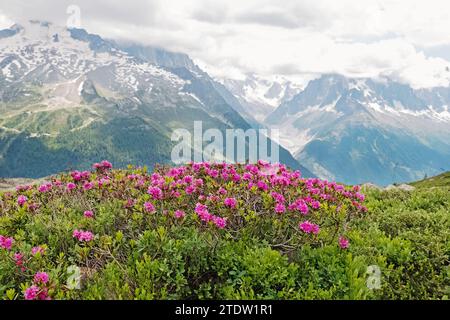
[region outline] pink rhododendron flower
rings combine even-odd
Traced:
[[[213,216],[209,213],[207,208],[205,205],[198,203],[197,202],[195,209],[195,211],[202,221],[208,222],[208,221],[212,220]]]
[[[219,217],[215,216],[213,218],[213,223],[220,229],[222,229],[226,227],[227,223],[226,219],[224,218]]]
[[[32,186],[22,185],[20,185],[16,187],[16,191],[20,192],[22,191],[26,191],[32,189]]]
[[[253,177],[251,173],[247,172],[245,172],[242,176],[242,178],[243,180],[248,181],[252,180]]]
[[[124,208],[131,208],[135,205],[136,201],[133,199],[127,199],[127,200],[124,206],[126,207]]]
[[[73,237],[82,242],[88,242],[93,240],[94,238],[94,234],[88,231],[78,230],[74,230],[73,233]]]
[[[240,175],[236,173],[237,174],[233,174],[232,179],[234,182],[239,182],[241,180],[241,176]]]
[[[40,186],[39,185],[38,191],[42,193],[45,193],[51,190],[52,185],[50,184],[44,184]]]
[[[45,272],[37,272],[34,277],[34,283],[39,284],[45,284],[49,281],[49,277],[47,273]]]
[[[258,174],[259,173],[259,169],[256,165],[252,164],[249,164],[245,166],[245,170],[249,172],[254,175]]]
[[[202,179],[196,179],[194,185],[195,183],[195,186],[199,188],[203,186],[204,183]]]
[[[103,185],[108,185],[110,182],[109,178],[107,177],[105,178],[101,178],[97,181],[97,185],[100,187],[105,186]]]
[[[19,267],[22,272],[24,272],[26,269],[24,265],[24,255],[22,253],[18,252],[16,252],[13,257],[13,259],[15,263],[16,266]]]
[[[316,224],[312,223],[307,220],[299,224],[299,227],[303,232],[308,233],[318,234],[320,230],[319,226]]]
[[[38,295],[38,299],[41,300],[51,300],[51,299],[48,295],[47,288],[43,288],[39,294]]]
[[[24,266],[23,265],[23,261],[24,255],[22,253],[18,252],[14,254],[13,258],[15,262],[16,265],[20,267]]]
[[[356,191],[355,196],[359,201],[363,202],[365,199],[365,195],[358,192],[357,193]]]
[[[36,285],[33,285],[31,286],[25,290],[24,295],[25,300],[35,300],[38,296],[38,294],[40,290]]]
[[[156,210],[155,206],[151,203],[149,202],[145,202],[144,204],[144,208],[146,212],[151,213],[155,213],[156,211]]]
[[[207,172],[209,176],[213,178],[217,178],[218,176],[218,170],[212,169],[214,170],[208,170],[208,172]]]
[[[185,217],[185,212],[181,210],[176,210],[174,214],[177,219],[181,219],[181,218]]]
[[[342,237],[339,237],[339,246],[343,249],[347,249],[349,246],[349,240],[344,237],[340,236]]]
[[[95,163],[93,166],[93,168],[98,170],[103,171],[107,170],[112,169],[113,166],[112,165],[109,161],[105,160],[103,160],[103,161],[99,163]]]
[[[94,216],[94,215],[93,211],[89,210],[88,210],[83,213],[84,217],[89,218],[93,218]]]
[[[151,186],[150,188],[149,186],[148,192],[151,196],[152,194],[153,199],[158,200],[159,200],[163,198],[163,194],[162,190],[158,187],[155,187]]]
[[[175,198],[177,198],[181,197],[181,193],[178,191],[171,191],[171,196]]]
[[[82,175],[81,172],[77,171],[75,171],[71,173],[71,175],[75,182],[76,181],[80,181],[82,179]]]
[[[196,191],[196,187],[194,185],[190,185],[186,187],[185,190],[186,194],[191,194],[195,192]]]
[[[74,190],[76,187],[77,186],[73,183],[68,183],[67,185],[67,189],[70,191]]]
[[[301,212],[304,215],[308,214],[309,210],[309,209],[306,203],[303,199],[297,199],[295,202],[290,205],[289,204],[289,209],[292,210],[297,210]]]
[[[285,199],[284,196],[279,193],[275,192],[271,192],[271,195],[273,199],[277,202],[283,203],[284,201],[285,203]]]
[[[27,197],[23,195],[19,195],[17,201],[17,202],[19,206],[23,206],[28,200],[28,198]]]
[[[32,255],[35,255],[39,253],[39,254],[43,255],[45,252],[45,248],[44,248],[40,246],[35,246],[37,247],[33,247],[31,251]]]
[[[320,202],[316,200],[312,201],[311,202],[311,207],[314,209],[319,209],[320,207]]]
[[[258,181],[257,183],[257,187],[262,190],[265,191],[267,191],[269,188],[267,184],[263,181]]]
[[[194,180],[193,176],[189,175],[188,175],[183,178],[183,182],[186,184],[192,184]]]
[[[281,204],[282,203],[277,203],[275,206],[275,212],[279,214],[284,213],[286,210],[285,205]]]
[[[234,198],[226,198],[224,201],[225,206],[235,209],[233,208],[236,208],[237,204],[237,200]]]
[[[6,237],[2,235],[0,235],[0,248],[6,249],[7,250],[11,250],[14,239],[11,237]]]
[[[87,182],[83,185],[83,189],[86,191],[90,190],[94,188],[94,184],[91,182]]]

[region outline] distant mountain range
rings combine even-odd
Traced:
[[[335,74],[325,75],[311,81],[304,87],[280,77],[266,78],[250,74],[244,80],[214,79],[196,65],[186,54],[170,52],[159,48],[114,42],[80,29],[64,29],[46,22],[32,21],[25,25],[16,25],[0,32],[0,177],[39,177],[74,168],[87,168],[90,163],[106,158],[121,166],[131,163],[145,165],[170,162],[170,152],[173,146],[170,136],[174,128],[192,128],[194,120],[202,120],[204,128],[280,128],[280,160],[293,168],[301,169],[306,176],[317,176],[351,184],[369,182],[384,185],[396,182],[412,181],[450,169],[450,88],[417,89],[388,79],[354,79]]]
[[[194,121],[202,120],[204,129],[215,128],[222,130],[230,128],[250,129],[253,125],[236,110],[244,110],[237,99],[221,85],[195,65],[187,55],[169,52],[158,48],[119,44],[89,33],[82,29],[64,29],[46,22],[31,21],[26,25],[16,25],[0,33],[0,177],[39,177],[65,170],[88,168],[92,162],[106,157],[121,167],[131,163],[142,165],[152,165],[156,163],[169,163],[172,148],[175,143],[170,140],[173,129],[180,128],[192,129]],[[312,175],[308,170],[300,165],[287,150],[280,147],[280,161],[293,168],[301,169],[306,176]]]
[[[281,143],[291,151],[299,161],[319,176],[348,183],[361,183],[369,181],[383,185],[398,181],[410,181],[419,179],[426,175],[434,175],[450,168],[450,88],[439,88],[414,90],[410,86],[387,80],[381,83],[370,79],[351,79],[338,75],[326,75],[310,82],[305,89],[290,100],[283,103],[263,121],[269,126],[279,127],[282,132]]]
[[[294,95],[298,94],[301,90],[301,86],[281,77],[273,77],[273,79],[269,79],[253,74],[249,74],[242,80],[223,79],[219,81],[238,99],[238,100],[248,114],[251,114],[254,119],[261,123],[263,123],[267,115],[272,112],[281,104],[292,99]]]

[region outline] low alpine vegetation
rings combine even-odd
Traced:
[[[435,286],[424,289],[427,284],[404,278],[403,274],[414,277],[415,272],[420,272],[413,259],[423,253],[407,240],[392,238],[373,224],[371,205],[357,186],[349,187],[323,180],[302,178],[300,172],[289,170],[283,165],[260,162],[253,164],[192,163],[179,167],[157,167],[150,174],[145,167],[114,170],[108,160],[93,165],[93,171],[73,172],[53,178],[50,182],[35,186],[19,186],[15,192],[4,193],[0,198],[0,297],[7,299],[47,300],[58,299],[294,299],[444,298],[448,289],[448,239],[441,235],[437,242],[442,243],[440,259],[427,266]],[[367,267],[376,264],[384,275],[379,287],[367,285]],[[368,233],[375,237],[368,246],[365,238]]]

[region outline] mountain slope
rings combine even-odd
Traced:
[[[33,21],[24,26],[17,26],[0,32],[0,176],[38,177],[69,169],[82,169],[100,158],[107,158],[122,166],[131,163],[143,164],[165,163],[170,162],[170,154],[174,144],[170,139],[173,128],[192,128],[194,120],[203,120],[203,129],[216,128],[223,130],[230,128],[248,129],[252,127],[235,109],[239,105],[232,106],[215,87],[215,82],[185,55],[152,48],[133,45],[120,45],[113,41],[109,41],[80,29],[65,29],[45,22]],[[281,148],[280,160],[293,168],[303,169],[304,175],[311,175],[306,169],[302,168],[289,152]]]
[[[409,184],[419,188],[446,188],[450,189],[450,171],[449,171],[436,176],[431,177],[410,183]]]
[[[367,79],[350,79],[337,75],[325,75],[318,79],[311,81],[303,91],[281,105],[264,120],[267,126],[281,128],[281,143],[295,154],[296,158],[316,174],[322,177],[352,184],[371,182],[384,185],[396,182],[416,180],[426,175],[433,175],[450,168],[450,123],[449,100],[450,88],[440,88],[415,90],[406,85],[387,80],[383,83]]]

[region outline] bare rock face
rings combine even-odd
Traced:
[[[416,188],[415,187],[407,184],[402,184],[397,187],[397,188],[401,190],[408,191],[412,191]]]
[[[407,184],[402,184],[398,185],[389,185],[382,190],[388,191],[391,190],[414,191],[412,190],[415,190],[415,187]]]
[[[383,189],[379,186],[375,184],[371,183],[365,183],[361,185],[361,189],[364,191],[371,190],[379,190]]]

